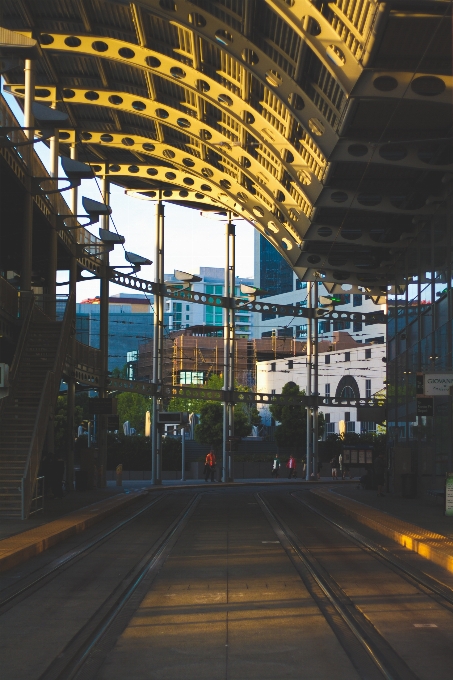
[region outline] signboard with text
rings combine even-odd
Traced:
[[[424,377],[424,396],[450,396],[450,388],[453,387],[453,373],[426,373]]]
[[[453,516],[453,473],[447,473],[446,477],[445,500],[445,516]]]
[[[433,410],[434,412],[433,403],[433,397],[426,397],[422,398],[418,397],[417,400],[417,409],[416,416],[433,416]]]

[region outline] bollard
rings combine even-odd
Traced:
[[[116,468],[116,486],[122,486],[122,478],[123,468],[122,464],[119,464]]]

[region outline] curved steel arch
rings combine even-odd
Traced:
[[[42,46],[43,48],[68,53],[80,53],[99,58],[116,61],[153,73],[191,91],[198,97],[208,102],[219,110],[236,119],[238,123],[252,135],[258,137],[263,146],[267,146],[279,159],[290,174],[299,167],[309,174],[310,181],[320,181],[327,161],[320,150],[317,150],[317,140],[312,138],[315,149],[303,139],[299,141],[313,161],[309,163],[273,123],[260,114],[253,106],[212,78],[202,72],[160,52],[108,37],[50,33],[53,42]],[[291,151],[295,158],[294,162],[288,164],[282,156],[282,149],[277,149],[280,145]],[[247,121],[247,116],[258,117],[261,128]],[[96,44],[103,43],[108,48],[101,53],[92,47]],[[150,57],[161,61],[158,66],[152,67],[146,62]],[[77,48],[65,42],[75,38],[81,42]],[[129,50],[135,55],[128,57],[121,56],[120,51],[125,49]],[[209,91],[200,89],[200,80],[209,86]],[[176,69],[185,75],[173,76],[172,69]],[[313,162],[320,166],[317,172],[312,171]],[[222,97],[230,100],[230,103],[219,101]],[[272,132],[268,131],[271,125]]]

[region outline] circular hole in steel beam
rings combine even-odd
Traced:
[[[158,174],[158,170],[157,169],[152,167],[147,169],[147,174],[151,176],[156,176]]]
[[[150,67],[153,68],[157,68],[161,66],[161,61],[157,58],[153,56],[147,56],[145,60],[146,64]]]
[[[39,36],[39,40],[40,44],[45,45],[49,45],[53,43],[54,41],[54,37],[48,34],[42,34]]]
[[[97,52],[101,53],[105,52],[109,49],[108,44],[103,41],[94,41],[92,44],[92,48]]]
[[[84,96],[85,96],[86,99],[90,101],[95,101],[99,99],[99,95],[97,92],[90,90],[92,91],[87,91]]]
[[[146,110],[146,105],[144,102],[137,100],[132,102],[132,108],[137,111],[142,111]]]
[[[224,30],[217,30],[215,34],[215,39],[222,45],[226,46],[233,42],[233,38],[232,36],[228,31]]]
[[[108,99],[111,104],[116,105],[121,105],[123,102],[123,98],[118,95],[110,95]]]
[[[252,50],[249,48],[245,48],[241,53],[241,57],[244,62],[250,65],[255,65],[259,62],[259,58],[257,54]]]
[[[374,88],[378,90],[383,92],[387,92],[392,91],[398,87],[398,83],[397,79],[391,76],[378,76],[373,82]]]
[[[304,101],[301,96],[296,93],[291,93],[288,97],[288,102],[291,107],[296,110],[301,110],[305,107]]]
[[[100,140],[103,142],[107,143],[112,142],[114,138],[113,137],[112,135],[105,133],[100,136]]]
[[[360,144],[351,144],[348,148],[348,153],[352,156],[356,157],[360,157],[365,156],[368,152],[368,148],[366,145]]]
[[[69,37],[65,38],[64,43],[69,47],[75,48],[80,46],[82,41],[81,40],[81,39],[75,36],[67,36]]]
[[[129,172],[134,174],[139,172],[139,167],[135,165],[132,165],[128,167],[128,170]]]
[[[170,69],[170,74],[176,79],[184,79],[186,76],[186,72],[181,68],[175,66]]]
[[[182,162],[187,167],[193,167],[195,166],[195,162],[190,158],[184,158]]]
[[[146,143],[142,144],[142,149],[149,152],[153,152],[155,149],[155,145],[151,143]]]
[[[440,78],[433,76],[421,76],[414,79],[411,84],[411,89],[417,94],[423,96],[437,96],[442,94],[446,88],[445,82]]]
[[[165,149],[163,152],[163,156],[169,159],[171,159],[175,158],[175,153],[173,150],[169,149]]]
[[[200,14],[195,12],[193,13],[189,13],[188,17],[189,21],[193,26],[198,28],[202,28],[206,26],[206,21],[204,17]]]
[[[126,59],[131,59],[135,57],[135,53],[132,49],[125,47],[123,47],[118,50],[118,54],[122,57]]]
[[[169,117],[169,113],[165,109],[157,108],[155,112],[156,116],[163,119],[167,119]]]
[[[122,140],[122,144],[128,147],[134,146],[135,142],[135,141],[133,138],[129,137],[124,137]]]

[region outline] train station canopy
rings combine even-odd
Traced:
[[[453,171],[452,120],[452,4],[443,0],[199,0],[141,0],[137,2],[95,0],[4,0],[1,26],[39,41],[35,100],[52,104],[69,113],[71,126],[59,133],[63,153],[69,155],[69,145],[77,143],[79,159],[92,164],[95,175],[105,175],[128,191],[151,199],[162,198],[204,210],[230,211],[247,219],[282,254],[301,280],[316,280],[377,294],[391,284],[408,282],[418,271],[451,268],[449,194]],[[19,66],[4,74],[10,89],[21,103],[24,92],[24,70]]]

